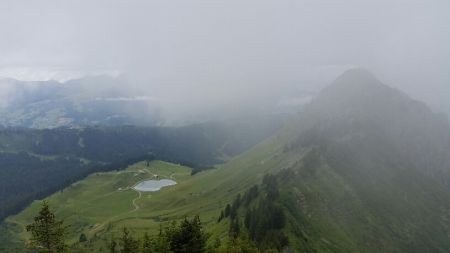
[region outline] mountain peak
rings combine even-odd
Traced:
[[[346,71],[339,76],[336,81],[346,81],[350,80],[369,81],[378,81],[376,77],[368,70],[363,68],[354,68]]]
[[[407,103],[412,100],[407,95],[400,91],[384,84],[375,77],[372,73],[367,70],[358,68],[359,69],[352,69],[348,70],[342,74],[329,86],[322,91],[317,98],[317,102],[322,103],[328,103],[344,105],[355,107],[367,105],[376,106],[374,105],[383,106],[387,101],[391,106],[395,106],[391,103],[402,101]]]
[[[442,117],[436,115],[423,103],[411,98],[404,93],[394,88],[392,88],[384,84],[368,71],[363,69],[353,69],[345,72],[334,81],[329,87],[325,88],[311,104],[308,110],[313,114],[322,116],[326,118],[344,118],[349,120],[357,118],[369,120],[390,129],[395,128],[401,133],[404,129],[415,128],[426,128],[425,124],[436,125],[442,125],[443,120]],[[416,130],[419,134],[423,130]],[[437,120],[442,123],[436,123]]]
[[[336,95],[342,95],[346,96],[357,95],[358,97],[367,95],[372,96],[378,93],[400,93],[387,86],[377,79],[372,73],[365,69],[357,68],[355,69],[351,69],[346,71],[337,78],[330,86],[323,90],[322,94],[329,95],[329,93]]]

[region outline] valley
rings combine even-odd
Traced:
[[[39,129],[11,128],[0,129],[0,184],[3,188],[0,192],[0,221],[8,215],[16,213],[26,206],[30,201],[47,196],[94,172],[98,172],[122,169],[135,162],[146,160],[158,159],[187,165],[193,168],[193,173],[210,168],[215,164],[222,163],[237,154],[250,148],[260,141],[265,139],[281,127],[282,123],[278,117],[265,117],[222,122],[209,122],[181,127],[137,127],[131,126],[109,127],[62,128],[38,130]],[[254,131],[255,126],[260,124],[265,125]]]
[[[446,252],[449,247],[450,218],[449,167],[450,128],[447,120],[430,111],[427,106],[383,84],[367,71],[351,70],[342,75],[307,106],[270,137],[213,168],[192,173],[192,168],[159,160],[134,162],[120,170],[95,172],[46,198],[52,210],[69,225],[68,241],[74,251],[108,252],[107,245],[113,238],[119,238],[124,227],[139,239],[147,232],[156,237],[161,228],[169,226],[173,222],[198,215],[208,237],[207,246],[222,245],[215,248],[220,253],[236,236],[248,238],[262,250],[309,252]],[[32,221],[40,206],[40,201],[35,201],[18,214],[8,217],[1,228],[3,232],[1,252],[23,252],[23,244],[29,236],[22,227]],[[136,191],[131,187],[155,177],[173,180],[177,183],[153,192]]]
[[[54,1],[0,0],[0,253],[450,253],[450,0],[379,0],[375,1],[297,0],[264,1],[152,0],[88,0]]]
[[[202,220],[207,226],[207,231],[222,239],[226,239],[227,229],[227,224],[218,224],[217,220],[221,209],[237,194],[244,191],[250,186],[259,183],[263,175],[271,170],[276,161],[264,162],[265,154],[264,150],[251,151],[246,158],[238,159],[225,167],[221,166],[217,168],[198,173],[191,176],[191,168],[160,161],[150,162],[148,168],[145,161],[139,162],[122,171],[95,173],[83,180],[75,183],[65,189],[54,194],[46,199],[57,215],[64,219],[70,226],[69,241],[76,244],[82,232],[90,239],[91,243],[87,247],[96,252],[107,252],[104,246],[112,236],[118,236],[123,226],[127,226],[137,234],[148,232],[155,235],[159,230],[160,225],[175,220],[180,220],[187,216],[199,214]],[[28,224],[40,206],[40,201],[34,201],[28,208],[16,215],[6,219],[6,226],[10,227],[10,231],[17,231],[10,235],[15,239],[8,239],[19,243],[6,249],[11,250],[18,246],[17,253],[24,249],[19,247],[28,236],[21,224]],[[178,184],[162,188],[156,192],[137,192],[130,187],[137,183],[152,177],[156,174],[162,179],[173,178]],[[258,165],[241,172],[239,164],[246,165],[246,159],[259,160]]]

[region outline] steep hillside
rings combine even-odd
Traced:
[[[424,105],[381,83],[364,70],[352,70],[345,73],[326,89],[295,118],[274,136],[216,169],[198,173],[172,188],[163,189],[160,193],[164,200],[151,197],[144,201],[150,210],[131,216],[139,219],[145,216],[149,221],[145,228],[154,231],[161,221],[177,220],[186,215],[199,214],[207,229],[211,233],[210,244],[217,238],[223,241],[228,240],[228,233],[238,220],[241,225],[240,233],[249,233],[251,238],[263,245],[268,243],[274,231],[263,232],[271,229],[277,230],[277,235],[287,236],[287,247],[298,252],[447,252],[450,247],[450,189],[449,184],[450,128],[446,119],[434,114]],[[95,231],[95,224],[107,221],[112,215],[97,216],[95,223],[81,225],[76,222],[72,231],[72,242],[81,231],[90,235],[91,244],[85,246],[97,249],[122,226],[127,226],[138,235],[144,229],[132,219],[110,221],[109,231]],[[234,205],[237,194],[244,196],[253,185],[258,185],[261,190],[249,204],[238,206],[234,219],[227,217],[218,222],[218,218],[228,203]],[[69,190],[64,190],[61,198],[51,197],[51,204],[59,216],[71,221],[72,206],[63,203],[68,197]],[[270,206],[273,210],[282,209],[286,222],[278,226],[268,226],[265,222],[268,218],[260,206],[266,205],[268,197],[271,202]],[[17,230],[10,229],[10,236],[17,239],[19,230],[14,224],[27,224],[32,216],[31,207],[18,215],[8,219],[8,224]],[[72,203],[83,203],[83,191],[70,196]],[[264,228],[262,233],[255,234],[251,224],[256,224]],[[250,223],[246,218],[248,213],[256,214]],[[277,194],[272,194],[271,189],[275,184]]]
[[[291,175],[280,180],[281,190],[284,194],[284,204],[296,221],[296,225],[320,248],[332,252],[446,252],[450,247],[449,239],[450,225],[448,218],[450,214],[449,174],[450,170],[450,129],[447,119],[433,113],[422,103],[415,101],[398,91],[388,87],[378,81],[369,73],[363,70],[352,70],[343,74],[300,114],[297,122],[293,123],[288,130],[294,137],[285,144],[284,152],[289,156],[295,156],[307,149],[310,159],[301,161],[288,168]]]
[[[194,173],[225,161],[231,157],[246,150],[267,137],[281,127],[282,119],[268,118],[250,119],[222,122],[212,122],[182,127],[135,127],[129,126],[113,127],[60,128],[43,130],[29,129],[0,129],[0,220],[23,209],[31,201],[37,198],[45,197],[94,172],[124,168],[130,164],[145,159],[159,159],[186,164],[194,168]],[[265,127],[256,127],[261,123]]]

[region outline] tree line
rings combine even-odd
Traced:
[[[111,239],[108,244],[108,253],[115,253],[211,253],[215,252],[222,253],[246,252],[250,253],[269,252],[281,252],[289,247],[289,241],[283,230],[286,225],[286,216],[280,200],[279,183],[280,179],[287,176],[285,171],[276,175],[264,175],[261,185],[254,185],[242,194],[238,194],[231,203],[227,204],[218,217],[218,222],[228,222],[228,238],[211,238],[211,235],[205,232],[198,215],[190,219],[186,217],[180,223],[174,222],[165,227],[161,226],[158,235],[150,235],[146,233],[141,237],[136,237],[128,228],[124,227],[119,237]],[[47,203],[43,202],[41,210],[35,218],[33,223],[26,227],[32,236],[28,246],[40,253],[52,253],[87,252],[80,249],[67,246],[65,239],[67,227],[51,212]],[[81,234],[79,240],[81,244],[87,241],[86,234]]]
[[[136,237],[128,228],[124,227],[121,232],[120,237],[109,240],[107,251],[109,253],[234,253],[241,252],[256,253],[260,252],[255,243],[251,241],[243,235],[230,237],[228,241],[224,243],[218,238],[208,245],[207,242],[210,237],[204,230],[198,215],[190,219],[186,217],[180,223],[172,222],[169,226],[165,227],[161,226],[158,234],[153,236],[146,233],[141,237]],[[31,236],[27,246],[32,252],[43,253],[83,253],[88,251],[78,245],[78,247],[69,246],[66,240],[68,226],[64,224],[63,220],[59,220],[51,210],[47,202],[44,201],[38,215],[34,218],[33,222],[25,227]],[[86,242],[87,238],[84,234],[80,234],[80,242]]]
[[[178,163],[193,168],[193,174],[202,170],[211,169],[213,165],[221,162],[220,157],[236,155],[247,149],[269,135],[277,128],[277,124],[256,124],[266,126],[264,131],[254,131],[253,124],[237,122],[226,122],[208,123],[179,127],[140,127],[128,126],[106,127],[64,128],[48,129],[0,128],[0,222],[7,216],[17,213],[29,204],[32,200],[42,198],[64,188],[91,173],[125,168],[131,163],[141,160],[150,159],[155,159]],[[270,123],[269,118],[254,121]]]
[[[231,204],[227,204],[225,208],[221,212],[217,222],[222,222],[227,221],[229,224],[229,237],[233,240],[243,242],[248,245],[257,245],[255,252],[262,252],[271,251],[280,252],[289,245],[288,237],[284,234],[283,229],[286,224],[286,217],[279,198],[278,176],[268,174],[263,177],[261,186],[255,185],[246,191],[243,195],[239,194],[235,197]]]

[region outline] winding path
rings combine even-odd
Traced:
[[[120,190],[119,191],[133,190],[134,191],[138,193],[138,196],[132,200],[132,204],[134,207],[134,209],[130,211],[126,212],[127,213],[138,211],[140,208],[137,202],[142,196],[142,192],[139,191],[133,188],[135,186],[141,182],[145,181],[150,179],[146,179],[138,182],[132,186],[127,187]],[[104,227],[107,223],[124,214],[126,213],[122,213],[107,219],[103,222],[99,224],[97,224],[93,230],[93,231],[97,231]],[[174,176],[179,175],[184,175],[187,173],[173,173],[169,175],[169,178],[175,180]],[[135,173],[137,172],[133,172],[121,171],[122,172],[118,172],[118,174],[125,173]],[[144,170],[151,174],[150,170],[146,168],[142,170]]]
[[[134,199],[133,199],[132,203],[135,208],[135,209],[130,212],[133,212],[139,210],[139,207],[136,203],[136,201],[140,199],[142,195],[143,194],[139,191],[135,190],[138,194],[138,197]]]

